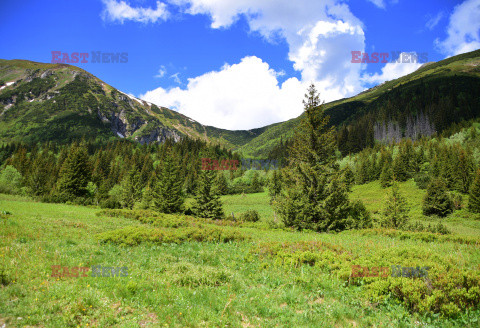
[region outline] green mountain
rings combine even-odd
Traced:
[[[64,64],[49,64],[20,60],[0,60],[0,142],[20,141],[30,143],[45,141],[67,142],[86,136],[95,136],[100,139],[127,138],[141,143],[162,142],[169,137],[179,140],[183,136],[203,139],[231,148],[244,144],[264,131],[263,128],[245,131],[231,131],[203,125],[175,111],[149,103],[126,94],[105,83],[91,74],[77,67]]]
[[[455,123],[480,117],[480,49],[437,62],[427,63],[414,72],[402,77],[379,85],[350,98],[346,98],[325,104],[326,113],[331,116],[331,124],[337,126],[339,133],[338,137],[339,147],[343,153],[356,152],[368,146],[372,146],[376,137],[381,137],[381,131],[375,131],[375,122],[381,127],[384,123],[388,134],[388,125],[398,128],[395,134],[392,130],[393,137],[398,137],[398,132],[411,137],[409,127],[414,129],[428,119],[436,132],[441,132]],[[244,155],[255,156],[266,156],[279,144],[281,139],[286,140],[292,136],[294,129],[299,123],[302,116],[282,123],[266,126],[264,132],[239,148]],[[420,127],[425,133],[426,127]]]
[[[22,141],[35,142],[51,140],[65,142],[85,136],[95,136],[100,139],[126,138],[143,143],[161,142],[170,137],[177,140],[184,136],[203,139],[240,152],[245,156],[266,157],[277,148],[281,140],[285,141],[291,137],[302,116],[286,121],[251,130],[231,131],[203,125],[175,111],[149,103],[126,94],[105,83],[91,74],[77,67],[64,64],[47,64],[21,60],[0,60],[0,142]],[[386,82],[352,97],[325,104],[326,112],[331,118],[331,124],[337,126],[339,147],[342,153],[352,153],[374,144],[376,140],[385,141],[398,139],[405,136],[416,138],[448,129],[452,124],[480,117],[480,49],[433,63],[427,63],[414,72],[401,78]]]

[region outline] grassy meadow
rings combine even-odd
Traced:
[[[412,180],[400,184],[400,190],[409,202],[411,220],[433,224],[440,221],[453,232],[448,235],[442,235],[381,229],[371,229],[333,234],[294,231],[284,228],[274,217],[267,193],[222,196],[225,212],[236,216],[249,209],[256,209],[262,218],[260,222],[212,221],[135,211],[104,211],[95,207],[42,203],[18,196],[0,195],[0,327],[100,327],[480,327],[479,299],[480,255],[480,218],[462,209],[456,211],[445,219],[424,217],[421,212],[421,200],[425,191],[417,188]],[[406,266],[429,266],[428,278],[390,277],[377,277],[351,278],[351,265],[374,267]],[[52,265],[71,267],[91,267],[95,265],[114,267],[128,267],[128,277],[91,277],[91,270],[88,277],[52,277]],[[375,219],[380,217],[386,192],[377,182],[354,187],[350,198],[362,200]],[[461,286],[469,286],[469,292],[463,291]]]

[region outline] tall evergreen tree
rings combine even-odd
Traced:
[[[275,210],[279,213],[285,224],[300,229],[313,229],[318,231],[341,230],[362,225],[359,221],[346,220],[351,211],[346,210],[349,204],[346,185],[338,180],[339,167],[336,161],[336,143],[334,127],[328,127],[328,118],[324,114],[318,94],[313,83],[308,89],[304,102],[305,110],[303,120],[295,132],[294,140],[290,150],[290,161],[289,166],[286,170],[285,187],[274,203]],[[349,222],[348,227],[344,222]]]
[[[389,163],[385,163],[381,172],[380,179],[380,183],[382,187],[382,188],[386,188],[392,185],[393,178],[393,174],[392,169]]]
[[[423,207],[422,207],[424,215],[436,215],[444,217],[453,212],[454,208],[454,204],[447,190],[446,184],[443,180],[439,178],[435,178],[430,183],[427,188],[427,192],[423,200]]]
[[[212,170],[202,170],[199,175],[199,180],[197,184],[197,189],[196,189],[194,202],[192,206],[192,211],[195,216],[199,217],[217,219],[223,219],[225,216],[220,198],[218,192],[214,186],[214,180],[216,176],[216,172]]]
[[[142,195],[141,182],[141,176],[139,171],[134,167],[125,176],[121,184],[122,189],[122,193],[121,202],[123,206],[129,209],[132,209],[135,203],[141,200]]]
[[[228,194],[228,184],[225,176],[223,172],[224,171],[219,171],[217,176],[215,180],[215,187],[216,187],[219,194],[224,195]]]
[[[406,200],[400,192],[397,181],[393,181],[392,187],[387,199],[386,204],[384,211],[384,218],[382,222],[382,226],[392,228],[400,228],[406,224],[408,220],[408,213],[409,211]]]
[[[475,179],[472,185],[470,190],[469,197],[468,209],[473,212],[476,213],[480,213],[480,168],[477,172]]]
[[[252,178],[251,186],[254,192],[262,192],[263,190],[263,189],[260,183],[259,178],[258,172],[255,172]]]
[[[276,196],[280,194],[282,188],[281,175],[281,171],[279,170],[274,170],[269,180],[268,186],[269,194],[271,198],[271,204],[276,198]]]
[[[171,151],[167,150],[160,168],[158,176],[158,181],[153,190],[153,200],[154,208],[159,211],[165,213],[174,213],[183,212],[183,208],[185,197],[183,190],[183,182],[180,170],[177,165],[178,162]]]
[[[87,185],[91,178],[90,163],[85,145],[79,145],[73,144],[70,148],[69,153],[62,165],[59,174],[59,179],[56,186],[56,192],[61,196],[67,200],[72,200],[78,197],[83,197],[87,195]]]

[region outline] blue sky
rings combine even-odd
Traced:
[[[128,53],[127,63],[92,63],[90,57],[88,63],[74,63],[120,90],[159,105],[174,109],[204,124],[235,130],[255,128],[296,117],[303,111],[302,98],[308,84],[314,82],[321,94],[321,98],[327,101],[353,96],[367,88],[412,72],[423,63],[352,63],[351,51],[387,53],[398,52],[422,54],[430,61],[438,61],[450,56],[480,48],[480,0],[455,1],[451,0],[352,0],[348,1],[326,0],[170,0],[160,1],[136,0],[26,1],[1,1],[0,6],[0,59],[25,59],[42,62],[52,62],[52,50],[70,54],[75,52]]]

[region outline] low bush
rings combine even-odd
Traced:
[[[184,227],[176,229],[160,228],[150,228],[142,226],[138,227],[128,227],[102,233],[96,236],[101,243],[109,242],[125,246],[134,246],[143,243],[152,243],[156,244],[171,243],[175,243],[179,244],[185,242],[195,241],[200,242],[219,242],[241,241],[247,239],[245,235],[235,230],[228,230],[215,227]]]
[[[248,210],[240,215],[240,219],[241,221],[250,222],[256,222],[260,220],[260,217],[257,211],[255,210]]]
[[[428,315],[437,314],[447,317],[453,317],[459,314],[463,309],[477,308],[480,303],[480,272],[465,267],[450,257],[441,257],[428,249],[418,249],[412,250],[408,247],[388,248],[368,256],[355,256],[339,246],[327,243],[313,242],[280,243],[276,242],[262,243],[253,247],[250,252],[251,260],[255,260],[255,256],[272,258],[275,265],[290,269],[305,265],[314,266],[326,272],[336,275],[339,279],[344,280],[346,285],[365,285],[364,295],[370,302],[378,304],[391,297],[398,299],[412,312],[417,312]],[[427,277],[399,277],[393,274],[392,267],[398,265],[405,267],[429,267]],[[352,277],[352,269],[354,265],[365,267],[388,267],[388,276]]]
[[[402,228],[402,230],[415,232],[425,232],[438,233],[443,235],[447,234],[451,234],[451,232],[446,226],[439,222],[437,224],[431,225],[430,224],[426,225],[426,226],[421,223],[417,221],[418,222],[407,224]]]

